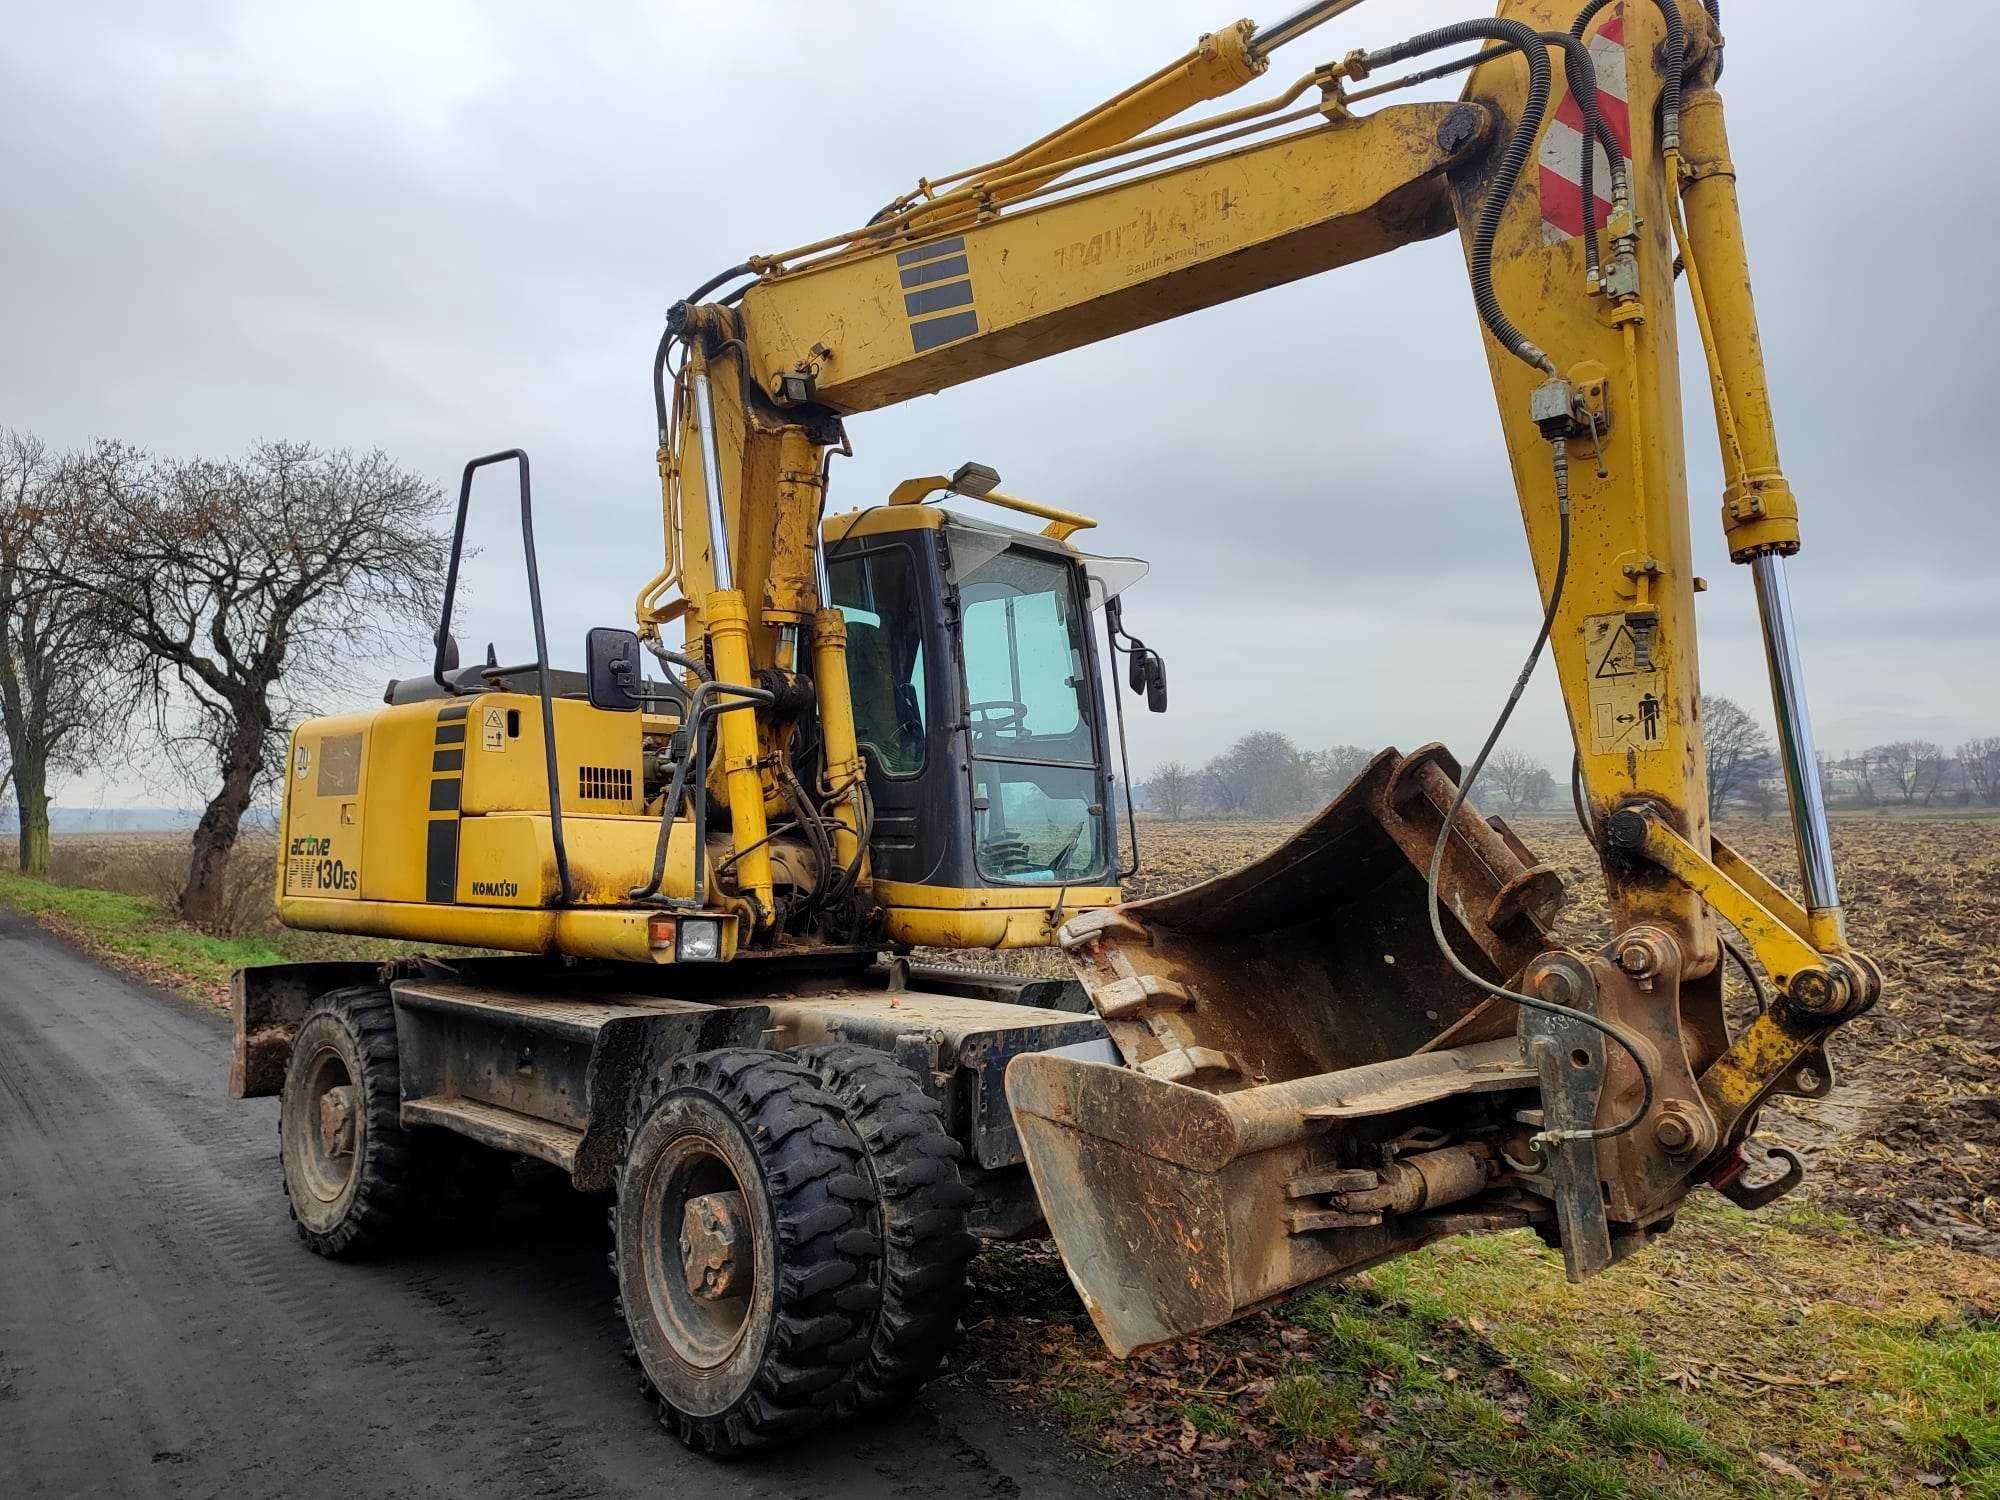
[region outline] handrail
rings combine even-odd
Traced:
[[[482,467],[509,461],[518,462],[521,526],[532,620],[537,652],[536,663],[543,724],[544,756],[550,810],[552,841],[559,882],[559,905],[568,906],[575,900],[566,848],[549,661],[532,520],[530,462],[524,450],[513,448],[470,460],[463,469],[440,621],[435,640],[433,679],[450,697],[465,696],[470,691],[445,677],[445,662],[474,473]]]

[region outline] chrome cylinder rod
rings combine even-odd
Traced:
[[[1295,39],[1303,34],[1359,5],[1363,0],[1318,0],[1280,21],[1256,31],[1251,40],[1251,48],[1260,55]]]
[[[717,590],[734,589],[733,569],[723,501],[722,478],[708,374],[705,366],[699,364],[693,373],[693,387],[704,471],[704,486],[713,582]]]
[[[1751,563],[1772,688],[1777,733],[1800,866],[1809,910],[1836,911],[1840,904],[1819,765],[1808,706],[1784,556],[1772,553],[1755,557]]]

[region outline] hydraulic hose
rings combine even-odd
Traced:
[[[1622,149],[1602,117],[1595,65],[1587,46],[1574,34],[1555,32],[1539,33],[1545,43],[1562,48],[1566,79],[1571,96],[1576,99],[1585,124],[1581,154],[1580,187],[1583,208],[1587,264],[1594,277],[1601,266],[1597,214],[1593,184],[1595,152],[1593,142],[1604,149],[1613,178],[1613,203],[1624,196]]]
[[[645,643],[650,652],[667,668],[679,667],[691,674],[699,684],[711,680],[711,675],[703,664],[695,658],[668,648],[656,638],[648,638]]]
[[[1676,0],[1655,0],[1665,20],[1668,37],[1668,55],[1662,97],[1662,150],[1670,155],[1677,155],[1679,150],[1679,131],[1683,78],[1686,62],[1686,35]]]
[[[1439,885],[1443,860],[1455,823],[1487,761],[1511,719],[1545,649],[1564,594],[1571,555],[1572,526],[1568,499],[1566,442],[1557,439],[1556,450],[1560,527],[1557,563],[1551,591],[1536,638],[1521,673],[1444,816],[1426,875],[1428,919],[1436,946],[1459,976],[1489,995],[1522,1007],[1561,1017],[1593,1029],[1626,1051],[1637,1068],[1642,1084],[1642,1099],[1628,1118],[1614,1125],[1575,1132],[1573,1139],[1602,1140],[1626,1134],[1640,1124],[1653,1107],[1657,1091],[1653,1074],[1640,1046],[1621,1029],[1587,1011],[1496,985],[1471,969],[1450,945],[1442,924]]]
[[[1577,100],[1585,121],[1585,145],[1581,167],[1580,184],[1585,205],[1593,205],[1594,154],[1588,148],[1593,137],[1605,151],[1614,174],[1614,183],[1623,185],[1623,151],[1603,122],[1594,63],[1577,33],[1538,32],[1544,43],[1564,49],[1566,80],[1571,93]],[[1406,75],[1397,86],[1408,86],[1435,81],[1503,57],[1516,50],[1512,44],[1503,43],[1442,65]],[[1601,263],[1596,233],[1598,227],[1594,212],[1586,212],[1587,262],[1594,273]],[[1619,195],[1614,186],[1614,202]]]
[[[1612,197],[1616,203],[1620,186],[1624,186],[1624,152],[1604,122],[1604,112],[1598,103],[1598,70],[1577,32],[1537,32],[1547,45],[1562,47],[1562,72],[1584,120],[1584,155],[1580,184],[1584,198],[1584,246],[1593,275],[1603,261],[1598,251],[1598,227],[1591,184],[1596,172],[1596,154],[1589,149],[1593,137],[1612,167]],[[1405,76],[1395,85],[1405,89],[1414,84],[1425,84],[1482,66],[1517,49],[1508,42]]]
[[[1444,48],[1482,39],[1507,43],[1522,52],[1530,70],[1530,86],[1519,123],[1505,150],[1480,210],[1472,241],[1470,269],[1475,305],[1484,324],[1502,347],[1531,366],[1554,375],[1557,369],[1550,357],[1514,325],[1501,306],[1493,284],[1492,261],[1500,221],[1538,138],[1551,94],[1552,69],[1537,33],[1521,23],[1502,20],[1460,22],[1425,33],[1365,57],[1369,68],[1395,63]]]
[[[681,331],[679,319],[670,314],[657,347],[653,365],[653,389],[656,412],[656,422],[660,444],[664,447],[668,441],[669,411],[665,391],[664,373],[670,350]],[[734,266],[711,277],[682,300],[681,306],[692,306],[717,287],[732,279],[752,274],[748,262]]]
[[[1686,35],[1676,0],[1655,0],[1663,15],[1668,35],[1668,58],[1662,96],[1663,151],[1678,152],[1682,81],[1686,59]],[[1570,30],[1572,36],[1581,38],[1591,22],[1612,0],[1589,0],[1573,21]],[[1719,0],[1705,0],[1707,10],[1719,28]]]

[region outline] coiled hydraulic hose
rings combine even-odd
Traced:
[[[1472,241],[1470,269],[1475,305],[1483,322],[1502,347],[1531,366],[1554,375],[1557,369],[1548,355],[1522,333],[1505,314],[1493,285],[1492,259],[1500,221],[1540,133],[1551,92],[1552,69],[1537,33],[1521,23],[1502,20],[1460,22],[1425,33],[1366,56],[1365,62],[1371,69],[1482,38],[1508,44],[1520,51],[1529,65],[1530,85],[1520,120],[1505,150],[1478,217]]]

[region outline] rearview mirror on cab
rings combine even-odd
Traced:
[[[643,700],[640,639],[634,631],[608,627],[596,627],[587,632],[586,665],[588,700],[594,708],[612,711],[635,711],[641,708]]]

